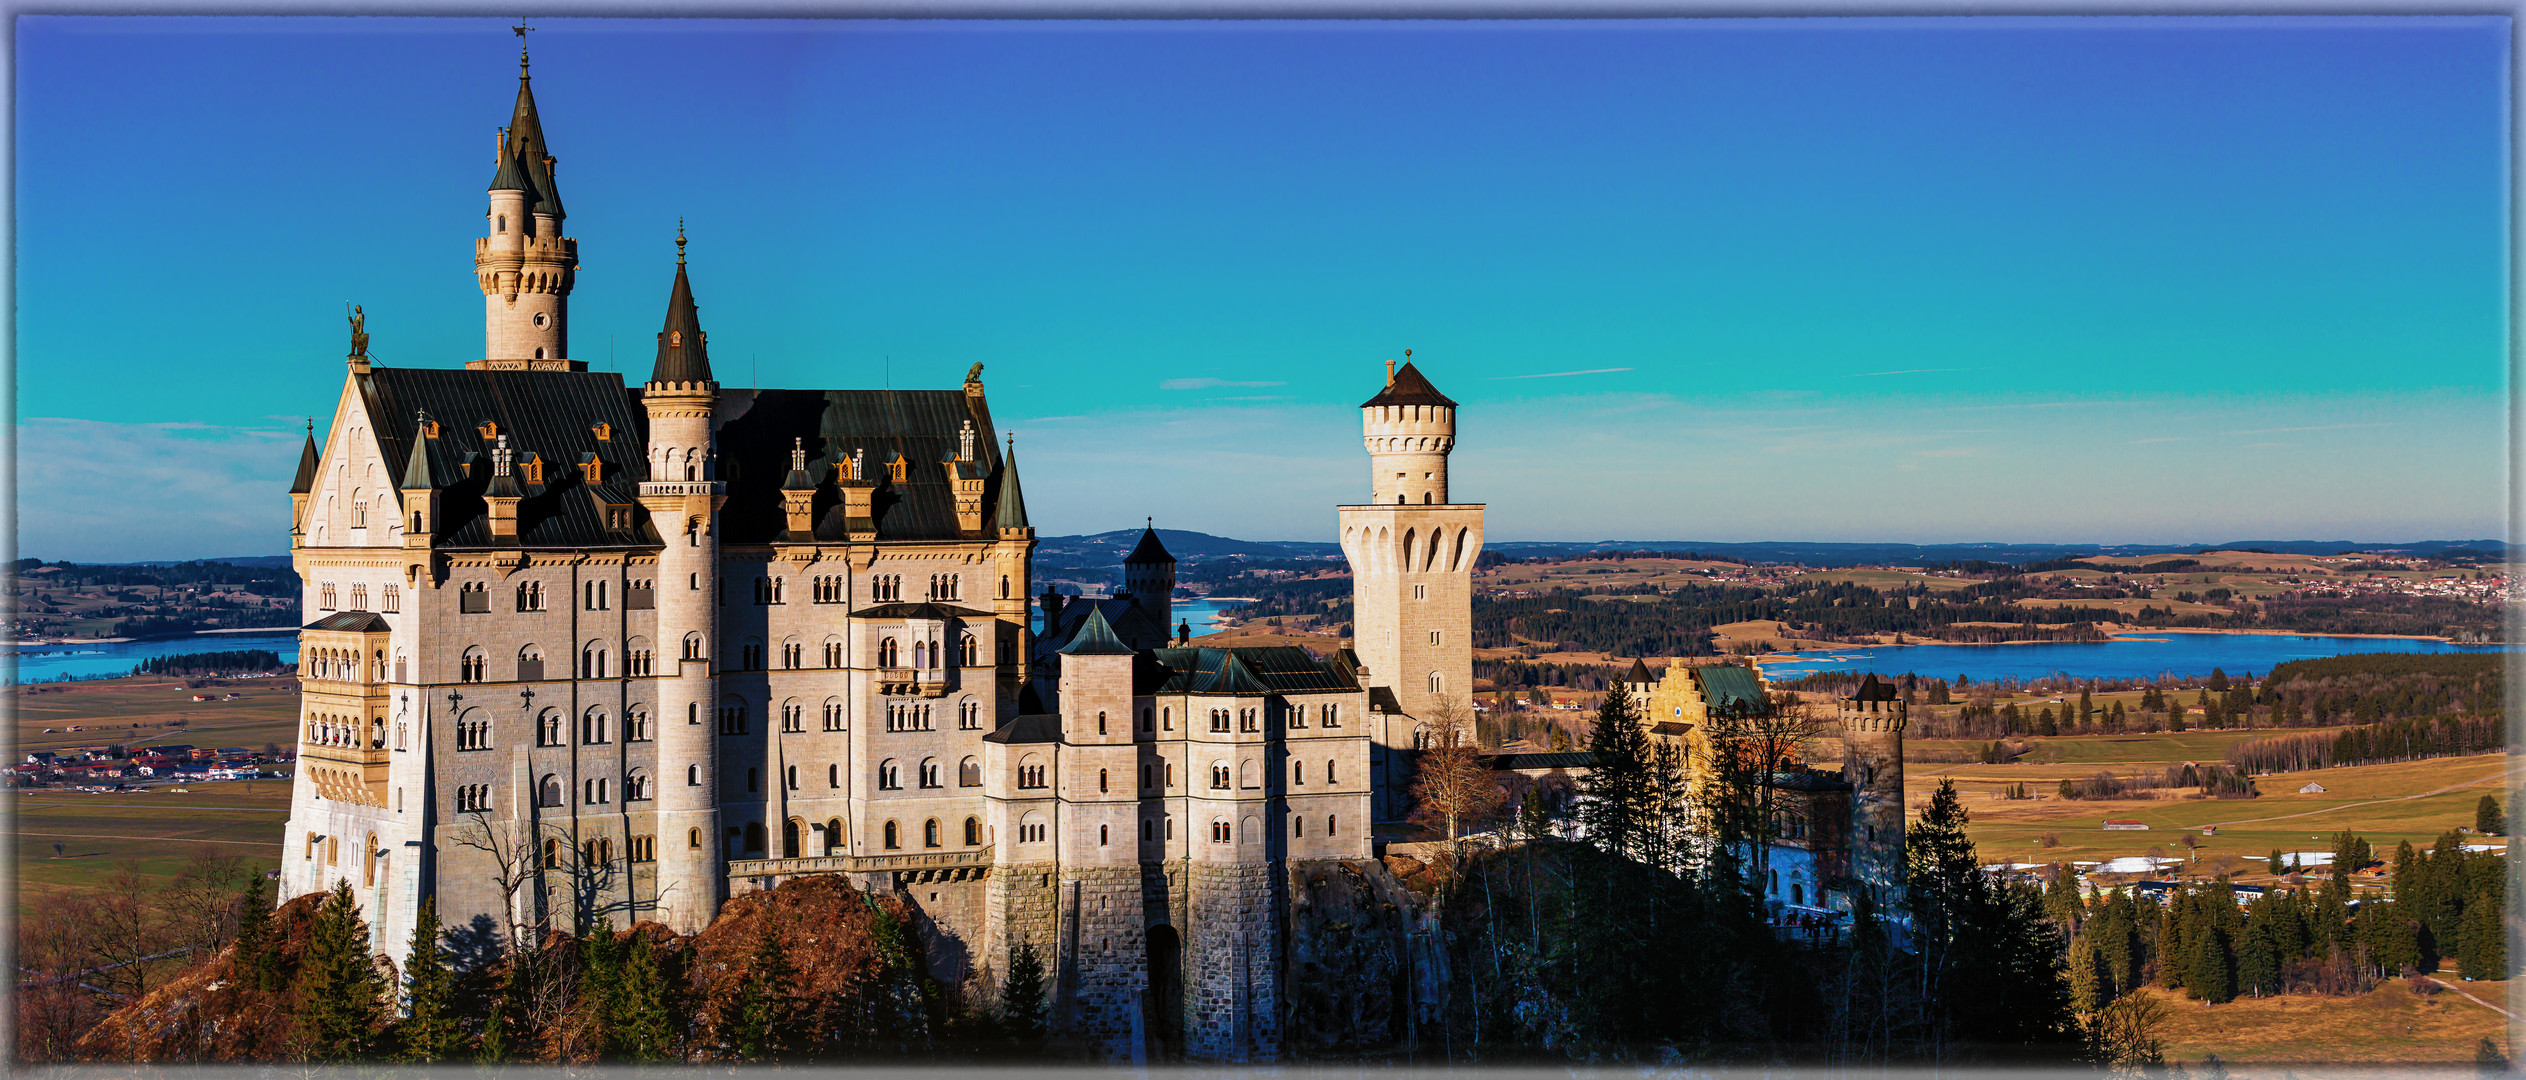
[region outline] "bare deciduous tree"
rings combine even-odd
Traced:
[[[1428,719],[1432,731],[1419,754],[1413,786],[1413,822],[1438,829],[1450,846],[1450,870],[1461,861],[1460,841],[1466,827],[1487,823],[1505,800],[1505,794],[1483,761],[1452,698],[1438,697]]]

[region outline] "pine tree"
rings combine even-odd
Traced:
[[[2507,977],[2507,940],[2501,917],[2502,900],[2499,890],[2492,889],[2476,893],[2466,905],[2458,935],[2458,959],[2460,976],[2467,979],[2503,979]]]
[[[2476,813],[2475,832],[2487,835],[2505,835],[2505,821],[2499,802],[2493,795],[2484,794],[2477,804]]]
[[[2237,953],[2237,992],[2259,996],[2279,992],[2280,958],[2266,900],[2257,902],[2249,913],[2246,934]]]
[[[2099,974],[2102,963],[2095,946],[2083,937],[2073,937],[2070,949],[2068,976],[2073,1010],[2081,1015],[2092,1014],[2104,1005]]]
[[[762,920],[757,943],[723,1026],[736,1059],[753,1062],[778,1060],[802,1047],[797,1046],[799,1007],[793,993],[796,971],[787,957],[782,937],[767,914]]]
[[[615,1023],[621,1010],[620,993],[620,950],[610,920],[594,926],[577,945],[579,968],[574,992],[584,1035],[599,1056],[610,1059],[617,1056]]]
[[[634,932],[622,953],[617,1012],[610,1030],[615,1056],[637,1062],[656,1062],[672,1059],[676,1021],[675,981],[664,970],[648,936]]]
[[[1617,682],[1602,703],[1589,745],[1595,760],[1580,786],[1586,797],[1580,807],[1580,821],[1589,841],[1607,852],[1634,857],[1643,849],[1656,795],[1649,765],[1646,735],[1633,710],[1627,691]]]
[[[1000,1020],[1021,1048],[1033,1048],[1040,1040],[1043,1034],[1045,997],[1045,972],[1040,959],[1029,940],[1011,950],[1007,976],[1002,985]]]
[[[454,975],[440,946],[443,931],[436,917],[434,897],[422,899],[405,964],[406,1017],[397,1027],[401,1061],[429,1063],[455,1059],[461,1048],[463,1031],[454,1011]]]
[[[250,876],[247,889],[239,900],[238,926],[235,941],[235,968],[248,986],[267,992],[277,992],[283,988],[278,955],[270,948],[273,911],[263,874],[255,873]]]
[[[311,921],[309,943],[296,980],[301,1007],[299,1028],[308,1035],[308,1056],[321,1062],[348,1062],[368,1059],[376,1053],[386,1012],[383,981],[372,963],[368,930],[347,881],[338,882]]]
[[[2268,862],[2270,872],[2276,876],[2285,874],[2286,870],[2284,853],[2278,849],[2273,849],[2270,854]]]

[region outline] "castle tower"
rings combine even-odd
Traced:
[[[1381,793],[1401,791],[1405,782],[1397,752],[1410,746],[1413,729],[1451,711],[1459,723],[1471,723],[1470,579],[1482,543],[1483,505],[1451,503],[1446,464],[1454,442],[1456,403],[1442,394],[1408,362],[1397,372],[1390,364],[1386,385],[1362,406],[1364,441],[1372,460],[1372,502],[1339,507],[1342,547],[1354,573],[1354,647],[1372,687],[1386,689],[1409,724],[1390,717],[1376,736],[1383,763],[1378,768]],[[1400,814],[1399,800],[1390,800],[1376,811],[1382,819]]]
[[[586,370],[584,363],[567,360],[567,300],[575,278],[577,241],[560,235],[565,213],[554,178],[556,162],[545,141],[530,86],[527,57],[522,47],[519,91],[511,121],[498,136],[483,239],[478,240],[475,260],[479,286],[485,297],[486,337],[484,359],[467,364],[474,369]]]
[[[662,541],[655,584],[659,653],[657,732],[658,920],[681,933],[699,932],[716,914],[724,880],[712,718],[716,699],[718,531],[716,514],[726,495],[714,463],[714,406],[718,388],[712,376],[684,261],[685,240],[679,229],[677,267],[653,372],[640,397],[649,421],[648,476],[638,495]]]
[[[1905,821],[1902,734],[1907,722],[1907,705],[1891,684],[1878,681],[1872,673],[1851,696],[1837,701],[1837,717],[1842,727],[1845,752],[1844,779],[1851,787],[1851,876],[1868,891],[1881,912],[1893,912],[1901,903],[1906,875],[1904,848]]]
[[[1171,600],[1175,585],[1175,561],[1155,534],[1153,519],[1149,519],[1142,536],[1124,563],[1125,588],[1131,593],[1137,604],[1155,624],[1163,628],[1171,623]]]
[[[1058,697],[1061,713],[1060,783],[1066,807],[1057,841],[1060,925],[1056,930],[1063,945],[1058,1007],[1062,1024],[1103,1054],[1127,1056],[1147,980],[1140,837],[1138,831],[1140,750],[1132,714],[1137,653],[1117,637],[1101,612],[1092,610],[1077,634],[1060,652]]]

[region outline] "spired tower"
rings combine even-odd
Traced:
[[[495,176],[490,184],[485,236],[477,242],[475,260],[479,284],[487,305],[485,358],[467,364],[473,369],[585,370],[585,363],[567,360],[567,298],[576,278],[576,240],[560,235],[566,215],[553,177],[556,161],[546,144],[531,91],[527,55],[522,47],[519,91],[511,122],[497,137]]]
[[[1149,519],[1142,536],[1124,563],[1125,588],[1132,594],[1137,605],[1162,632],[1172,623],[1171,600],[1175,585],[1176,562],[1154,533],[1154,519]]]
[[[713,415],[717,393],[685,268],[685,240],[679,228],[677,266],[653,372],[640,397],[649,420],[648,479],[640,485],[639,498],[662,534],[655,588],[659,650],[662,654],[658,683],[657,869],[659,920],[680,933],[699,932],[715,917],[724,881],[712,717],[716,694],[718,536],[716,513],[725,499],[724,485],[716,476]]]
[[[1837,701],[1837,718],[1842,725],[1845,751],[1844,779],[1851,787],[1850,873],[1860,888],[1866,889],[1880,912],[1894,914],[1901,901],[1906,877],[1904,850],[1905,817],[1902,736],[1909,710],[1893,685],[1879,681],[1872,673],[1851,696]]]
[[[1372,461],[1372,502],[1338,507],[1342,547],[1354,575],[1354,650],[1366,669],[1361,680],[1372,689],[1372,709],[1391,699],[1390,713],[1374,734],[1378,744],[1379,819],[1399,817],[1408,779],[1400,753],[1413,745],[1415,732],[1445,718],[1471,724],[1470,578],[1482,542],[1484,505],[1451,502],[1447,468],[1455,437],[1455,402],[1443,395],[1408,361],[1397,371],[1390,361],[1385,386],[1362,406],[1364,442]]]

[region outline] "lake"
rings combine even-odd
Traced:
[[[285,663],[295,663],[299,641],[296,629],[282,628],[274,631],[210,634],[124,642],[80,643],[18,647],[14,651],[17,683],[55,681],[65,676],[126,675],[143,660],[175,654],[262,649],[275,651]]]
[[[2009,677],[2033,679],[2061,673],[2084,678],[2145,678],[2167,673],[2180,677],[2199,677],[2217,668],[2231,675],[2262,674],[2281,662],[2358,653],[2419,653],[2498,652],[2504,645],[2455,645],[2440,641],[2333,636],[2194,633],[2140,634],[2096,643],[2045,643],[1994,645],[1934,644],[1795,653],[1797,659],[1763,663],[1764,677],[1780,681],[1818,672],[1872,671],[1886,676],[1907,673],[1952,679],[1961,674],[1976,682]]]
[[[1174,601],[1171,609],[1175,621],[1189,623],[1194,636],[1198,636],[1212,632],[1218,628],[1212,624],[1224,609],[1238,605],[1234,603],[1221,604],[1205,600],[1178,600]],[[1040,606],[1030,605],[1030,630],[1041,633],[1042,619]]]

